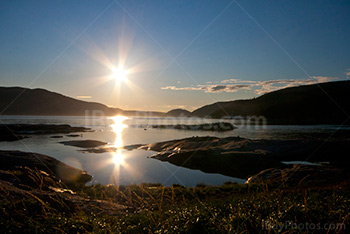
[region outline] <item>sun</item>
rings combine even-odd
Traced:
[[[113,72],[111,76],[113,78],[117,81],[119,82],[122,81],[126,81],[127,79],[127,77],[128,71],[126,70],[121,66],[118,67],[111,70],[113,71]]]

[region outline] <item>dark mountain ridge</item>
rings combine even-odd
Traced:
[[[268,124],[349,124],[350,102],[350,81],[339,81],[310,85],[287,88],[268,93],[256,98],[248,100],[240,100],[224,102],[219,102],[209,105],[204,106],[192,112],[192,116],[203,117],[221,118],[227,116],[241,116],[245,117],[252,116],[264,116],[267,120]]]
[[[166,116],[171,117],[189,117],[191,116],[191,112],[184,109],[175,109],[168,111],[166,114]]]
[[[0,113],[4,115],[65,115],[70,116],[85,115],[85,111],[103,111],[107,115],[114,115],[119,113],[123,110],[116,108],[111,108],[99,103],[82,101],[71,98],[58,93],[53,92],[42,89],[32,89],[17,87],[0,87]]]
[[[82,101],[43,89],[32,89],[17,87],[0,87],[0,115],[37,115],[60,116],[73,116],[98,115],[102,114],[108,116],[118,115],[137,116],[162,116],[165,114],[161,112],[143,111],[136,111],[124,110],[117,108],[112,108],[99,103]]]
[[[112,108],[99,103],[82,101],[42,89],[32,89],[17,87],[0,87],[0,115],[41,115],[74,116],[85,116],[87,112],[90,116],[94,110],[100,112],[107,116],[118,115],[150,117],[153,116],[189,116],[219,118],[237,116],[247,117],[254,116],[262,116],[266,118],[268,124],[349,124],[350,102],[350,81],[339,81],[310,85],[287,88],[268,93],[254,99],[223,102],[219,102],[204,106],[192,112],[180,109],[172,110],[166,113],[160,112],[144,111],[124,110],[117,108]]]

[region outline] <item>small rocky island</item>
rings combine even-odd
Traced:
[[[0,141],[15,141],[23,139],[28,137],[31,135],[57,134],[67,134],[81,132],[93,131],[89,128],[81,127],[73,127],[69,125],[63,124],[59,125],[49,124],[0,124]]]
[[[141,128],[148,129],[146,128],[163,129],[170,129],[183,130],[202,131],[215,131],[219,132],[230,131],[234,130],[236,127],[230,123],[226,122],[217,122],[215,123],[193,124],[191,125],[184,124],[168,125],[132,125],[131,127]]]
[[[68,141],[58,142],[64,145],[77,147],[80,148],[93,148],[103,146],[107,144],[108,143],[104,142],[93,140],[79,140],[75,141]]]
[[[293,164],[287,164],[282,162],[289,161],[305,161],[319,163],[327,163],[328,166],[308,166],[306,171],[310,172],[313,171],[326,176],[329,171],[333,176],[329,178],[338,178],[338,180],[349,178],[350,158],[346,155],[350,150],[350,145],[348,140],[335,140],[327,142],[323,140],[314,140],[310,141],[300,140],[254,140],[238,137],[231,137],[221,138],[209,137],[195,137],[149,144],[137,148],[159,152],[151,157],[163,161],[167,161],[176,165],[193,169],[197,169],[211,173],[218,173],[232,177],[247,178],[256,174],[264,170],[271,169],[276,175],[279,170],[279,175],[286,173],[293,177]],[[300,173],[294,175],[299,177],[302,172],[306,177],[307,173],[303,172],[304,166],[299,168]],[[249,181],[261,181],[261,175]],[[334,173],[338,173],[341,177],[334,176]]]

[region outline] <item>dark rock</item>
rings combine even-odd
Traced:
[[[107,144],[108,143],[104,142],[93,140],[82,140],[78,141],[68,141],[58,142],[65,145],[67,145],[82,148],[93,148],[102,146]]]
[[[32,135],[53,134],[66,134],[76,132],[82,132],[91,131],[91,129],[82,127],[72,127],[69,125],[57,125],[37,124],[4,124],[0,125],[0,141],[13,141],[20,140],[25,138],[27,137],[22,135]]]
[[[209,123],[201,124],[187,125],[183,124],[171,125],[133,125],[130,127],[135,127],[147,129],[147,127],[151,128],[160,129],[172,129],[183,130],[202,131],[219,131],[217,132],[231,131],[237,128],[230,123],[224,122],[218,122],[216,123]]]
[[[172,117],[189,117],[191,116],[191,112],[188,111],[184,109],[173,109],[175,110],[171,110],[165,114],[167,115],[165,116]]]
[[[63,136],[50,136],[50,138],[63,138]]]
[[[80,137],[82,135],[80,134],[70,134],[65,136],[69,137]]]
[[[315,140],[311,141],[297,140],[253,140],[237,137],[218,138],[214,137],[193,137],[182,139],[155,143],[142,146],[138,149],[151,150],[160,152],[152,157],[163,161],[167,161],[176,165],[186,167],[193,169],[199,169],[206,172],[213,172],[236,177],[244,177],[252,175],[269,168],[286,168],[290,166],[281,163],[281,161],[297,161],[320,162],[330,162],[330,165],[349,171],[350,165],[350,158],[347,156],[350,149],[349,141],[345,140],[331,141]]]
[[[151,157],[164,161],[167,161],[178,166],[180,166],[192,169],[197,169],[209,173],[219,173],[228,176],[241,178],[245,178],[250,175],[260,172],[262,170],[273,167],[281,168],[285,167],[285,165],[260,153],[252,152],[227,152],[223,153],[216,149],[212,150],[192,150],[176,152],[161,152]]]

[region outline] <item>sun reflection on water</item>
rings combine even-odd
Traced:
[[[123,165],[123,167],[127,166],[125,160],[125,158],[122,152],[123,142],[122,136],[123,130],[128,126],[122,123],[129,118],[122,116],[115,116],[110,118],[115,122],[110,126],[112,127],[112,131],[116,134],[116,138],[114,142],[113,147],[115,147],[115,152],[112,153],[113,157],[112,156],[112,161],[115,167],[114,170],[113,175],[112,175],[114,180],[118,183],[119,183],[120,169]]]

